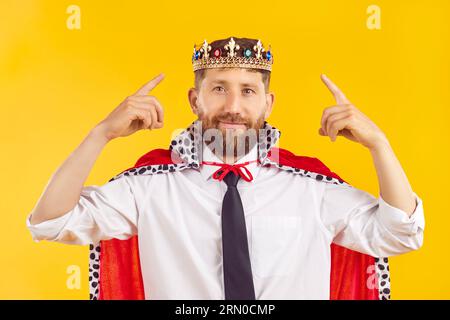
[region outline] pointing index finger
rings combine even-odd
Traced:
[[[350,102],[346,97],[342,91],[338,88],[336,84],[334,84],[325,74],[321,74],[321,78],[323,82],[327,87],[333,95],[335,99],[337,104],[350,104]]]
[[[147,94],[152,90],[164,79],[165,75],[162,73],[160,73],[160,74],[148,82],[144,84],[141,88],[136,91],[134,95],[145,95]]]

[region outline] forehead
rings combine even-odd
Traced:
[[[204,77],[204,81],[208,83],[218,83],[233,84],[237,83],[244,84],[257,84],[262,82],[262,74],[259,72],[251,71],[247,69],[243,68],[223,68],[219,69],[207,69]]]

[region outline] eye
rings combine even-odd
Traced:
[[[243,90],[245,92],[243,93],[250,94],[255,93],[255,91],[249,88],[247,88]]]
[[[219,86],[216,87],[212,90],[219,92],[223,92],[224,90],[224,88]]]

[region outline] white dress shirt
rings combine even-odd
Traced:
[[[411,218],[403,211],[388,204],[380,197],[376,198],[366,192],[347,185],[337,185],[298,175],[273,167],[264,167],[256,163],[247,165],[254,178],[250,183],[240,178],[237,186],[244,208],[256,299],[330,299],[330,273],[331,265],[330,246],[332,242],[351,249],[377,257],[393,256],[418,249],[423,243],[424,218],[422,200],[415,194],[417,206]],[[227,188],[225,182],[213,179],[212,174],[220,167],[203,165],[196,169],[190,168],[185,170],[164,174],[125,176],[100,186],[88,186],[83,188],[81,197],[75,208],[58,218],[31,225],[27,216],[27,225],[35,241],[46,240],[70,244],[86,245],[113,238],[126,239],[138,233],[140,259],[146,299],[224,299],[222,260],[221,217],[222,201]],[[203,148],[203,161],[222,162],[207,148]],[[257,159],[257,145],[251,151],[236,163],[241,163]]]

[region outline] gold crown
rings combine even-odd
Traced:
[[[258,40],[256,44],[251,47],[245,47],[243,44],[239,45],[232,36],[231,39],[222,47],[218,46],[212,48],[205,39],[203,45],[202,45],[198,51],[194,43],[194,51],[192,57],[193,71],[212,68],[241,68],[260,69],[270,71],[272,70],[273,58],[270,45],[267,51],[264,48],[260,40]]]

